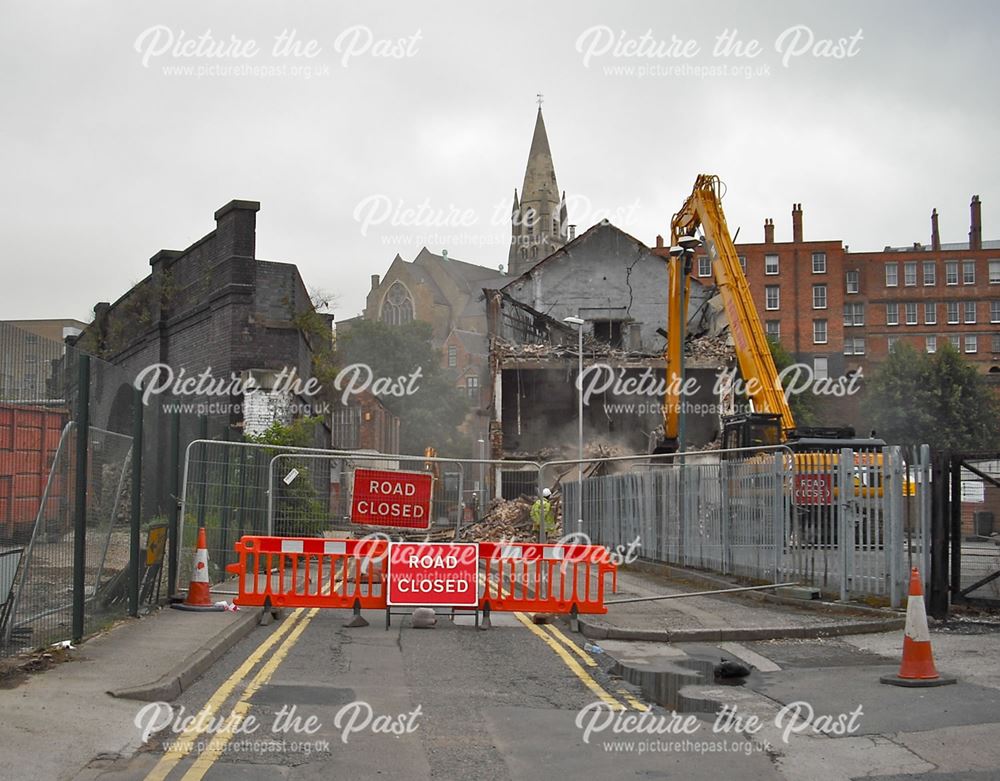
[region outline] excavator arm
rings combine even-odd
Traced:
[[[692,193],[671,220],[671,239],[674,246],[682,235],[694,236],[700,227],[704,233],[715,282],[721,295],[735,347],[741,375],[755,413],[769,413],[779,418],[784,440],[795,430],[795,421],[781,385],[776,367],[721,207],[720,181],[717,176],[704,174],[697,177]],[[676,439],[680,412],[679,367],[683,347],[680,324],[687,312],[681,312],[681,301],[689,301],[690,274],[680,258],[672,257],[670,261],[667,358],[668,386],[665,406],[664,431],[666,440]]]

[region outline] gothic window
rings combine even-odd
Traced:
[[[414,319],[414,310],[412,298],[406,288],[400,282],[394,282],[390,287],[383,301],[381,313],[381,320],[391,325],[400,325],[408,323]]]
[[[552,231],[553,235],[558,235],[559,232],[558,227],[558,220],[557,218],[553,218],[552,223]]]
[[[522,247],[520,251],[521,257],[521,258],[526,260],[528,256],[528,251],[526,247]]]
[[[531,248],[531,256],[532,260],[536,260],[537,259],[538,251],[538,246],[534,244]]]

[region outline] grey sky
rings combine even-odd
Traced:
[[[9,3],[0,12],[2,231],[4,283],[0,288],[0,318],[89,317],[95,301],[115,299],[148,272],[148,258],[161,248],[183,248],[213,228],[212,211],[233,198],[259,199],[258,257],[297,263],[308,286],[335,293],[338,319],[360,313],[371,273],[383,273],[397,252],[410,260],[422,246],[487,266],[506,263],[511,193],[521,182],[534,120],[536,91],[545,93],[545,117],[560,186],[571,198],[570,218],[581,232],[603,215],[647,243],[663,232],[698,172],[717,172],[728,184],[727,217],[742,240],[761,240],[763,218],[774,217],[779,241],[790,239],[790,204],[803,202],[806,238],[842,239],[856,251],[928,240],[930,210],[939,208],[943,241],[966,240],[970,195],[982,195],[985,238],[1000,238],[1000,180],[995,138],[1000,115],[995,64],[998,15],[995,3],[712,3],[620,2],[452,3],[220,2],[169,1],[135,3]],[[648,31],[654,40],[695,39],[702,52],[690,60],[594,55],[586,66],[577,41],[595,26],[634,41]],[[179,57],[136,50],[184,32],[189,38],[254,39],[260,52],[249,58]],[[862,36],[851,59],[824,59],[802,54],[783,67],[774,41],[795,25],[808,25],[816,39]],[[355,216],[361,202],[416,208],[426,201],[434,215],[470,210],[460,226],[364,225]],[[621,74],[608,68],[665,68],[685,63],[771,70],[751,77]],[[327,69],[314,75],[169,75],[164,67],[235,66]],[[755,60],[711,56],[715,37],[728,28],[760,41],[763,51]],[[273,38],[288,29],[322,47],[312,60],[271,56]],[[351,35],[362,48],[368,35],[392,39],[405,58],[375,58],[370,51],[341,62]]]

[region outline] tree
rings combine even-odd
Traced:
[[[817,396],[809,391],[789,396],[788,401],[797,426],[805,426],[816,425],[817,411]],[[769,336],[767,339],[776,368],[779,374],[785,369],[795,363],[793,357],[780,343]]]
[[[458,430],[471,407],[467,398],[442,371],[440,356],[431,343],[432,331],[428,323],[414,322],[401,326],[392,326],[379,321],[360,320],[338,336],[336,343],[337,364],[341,370],[354,364],[363,364],[370,367],[374,378],[409,379],[417,369],[421,374],[411,385],[417,390],[411,395],[380,395],[380,400],[391,412],[400,418],[400,450],[404,453],[421,454],[427,446],[434,446],[442,456],[466,456],[471,446]]]
[[[984,377],[949,344],[945,343],[935,355],[927,355],[906,344],[897,344],[872,378],[869,396],[872,418],[879,436],[890,443],[911,446],[925,443],[936,449],[965,451],[995,448],[1000,440],[1000,401]]]

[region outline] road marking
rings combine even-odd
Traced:
[[[557,628],[550,624],[546,624],[546,628],[559,640],[582,659],[587,666],[593,667],[597,666],[596,661],[587,653]]]
[[[766,657],[751,650],[739,643],[733,642],[725,642],[719,644],[719,648],[724,651],[733,655],[762,672],[773,672],[780,671],[781,667]]]
[[[627,708],[597,683],[576,660],[562,645],[549,635],[544,632],[522,613],[515,611],[514,616],[533,633],[540,638],[558,655],[569,668],[599,699],[607,704],[614,710],[626,710]]]
[[[225,729],[212,737],[208,744],[182,778],[182,781],[200,781],[222,753],[250,709],[250,700],[262,686],[267,683],[311,621],[320,610],[312,607],[248,684],[241,698],[233,707],[225,723]]]
[[[603,702],[614,710],[623,711],[628,709],[623,704],[601,686],[562,645],[561,643],[545,632],[523,613],[519,612],[513,612],[514,617],[551,648],[580,680],[591,691]],[[509,592],[498,582],[497,587],[501,596],[508,596]],[[550,631],[557,637],[563,634],[549,624]],[[562,637],[566,642],[574,645],[574,650],[580,650],[569,639]],[[481,583],[485,583],[485,577],[480,574],[479,579]]]
[[[163,781],[182,758],[191,752],[198,737],[206,731],[219,707],[228,699],[239,682],[243,680],[275,644],[279,642],[292,628],[306,609],[300,608],[291,613],[285,621],[260,644],[235,672],[230,675],[208,699],[189,728],[174,740],[172,749],[166,752],[146,777],[147,781]],[[201,730],[197,725],[205,725]]]
[[[619,686],[616,690],[631,706],[640,711],[645,712],[650,710],[649,706],[637,699],[623,687]]]

